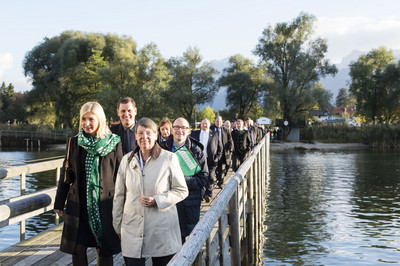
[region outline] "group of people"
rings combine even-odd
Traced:
[[[241,120],[223,122],[220,116],[216,117],[213,126],[208,119],[202,119],[200,130],[190,130],[189,122],[183,116],[172,121],[164,120],[158,125],[148,117],[135,121],[137,110],[134,100],[130,97],[120,98],[117,107],[117,113],[120,119],[119,124],[108,127],[103,109],[97,102],[87,102],[80,108],[79,133],[68,141],[64,163],[59,180],[54,207],[54,211],[64,219],[64,224],[60,248],[64,252],[71,254],[73,265],[88,265],[87,247],[97,247],[97,265],[113,265],[113,255],[122,252],[126,265],[145,265],[145,259],[150,256],[153,265],[166,265],[180,248],[199,220],[201,200],[209,201],[215,186],[222,187],[226,173],[231,166],[235,171],[263,136],[263,128],[255,126],[251,119],[247,119],[246,124]],[[65,168],[72,169],[73,181],[65,181]]]

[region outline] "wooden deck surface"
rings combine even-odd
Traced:
[[[61,240],[61,236],[63,224],[60,224],[22,242],[20,242],[0,252],[0,266],[12,266],[10,265],[23,266],[32,265],[36,266],[59,265],[72,265],[72,255],[60,251],[59,247]],[[212,204],[216,196],[220,193],[221,189],[216,187],[213,191],[213,196],[209,204],[202,200],[201,213],[201,218]],[[95,248],[89,248],[87,252],[88,256],[89,265],[96,265],[96,257],[97,253]],[[125,265],[121,252],[114,256],[114,265]],[[226,184],[233,175],[233,171],[229,171],[225,179]],[[145,265],[151,265],[150,261]]]

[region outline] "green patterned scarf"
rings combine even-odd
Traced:
[[[85,163],[86,179],[86,187],[87,203],[89,223],[91,229],[98,245],[101,247],[100,239],[102,235],[102,228],[98,203],[100,186],[99,175],[99,158],[106,155],[115,149],[115,147],[120,140],[120,137],[114,134],[108,134],[103,138],[94,138],[87,134],[86,134],[82,128],[78,135],[78,145],[85,149],[87,152]]]

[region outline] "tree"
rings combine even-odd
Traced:
[[[348,106],[347,103],[348,103],[349,95],[346,88],[341,88],[336,98],[336,105],[337,107]]]
[[[311,39],[313,32],[313,26],[315,21],[315,17],[306,13],[302,13],[290,23],[278,23],[274,27],[270,26],[265,29],[255,49],[254,54],[260,57],[265,64],[266,68],[266,73],[273,78],[274,84],[269,95],[279,102],[279,107],[281,108],[283,119],[289,122],[288,130],[285,135],[285,140],[291,131],[291,126],[297,119],[302,118],[315,106],[317,100],[313,98],[313,90],[320,77],[336,74],[337,68],[329,63],[325,56],[327,52],[327,41],[321,38]]]
[[[208,63],[201,64],[202,58],[197,48],[191,48],[189,47],[181,58],[172,58],[167,62],[167,66],[173,78],[172,79],[169,84],[169,90],[164,92],[163,95],[168,103],[171,103],[175,111],[177,116],[182,116],[192,121],[195,108],[196,105],[201,105],[210,102],[213,98],[218,89],[214,76],[219,73]]]
[[[205,118],[208,118],[211,124],[214,120],[216,115],[215,114],[215,113],[214,109],[208,106],[206,108],[205,106],[201,112],[200,110],[199,116],[199,120],[201,120]]]
[[[268,81],[263,67],[257,66],[250,60],[240,55],[237,55],[230,58],[229,61],[230,66],[224,69],[222,75],[218,81],[219,86],[227,86],[227,96],[226,101],[228,106],[236,111],[237,117],[242,119],[250,113],[253,109],[258,107],[258,101],[260,100],[262,93],[267,91],[268,87]]]
[[[380,47],[380,48],[372,50],[368,53],[360,56],[356,62],[352,62],[350,66],[350,78],[351,76],[350,92],[356,97],[357,113],[365,117],[366,121],[374,123],[385,121],[389,123],[392,119],[393,112],[385,109],[389,106],[384,105],[387,104],[393,99],[391,84],[393,84],[388,77],[388,73],[385,74],[385,70],[390,63],[393,63],[394,57],[392,51],[388,50],[384,47]]]
[[[4,81],[0,88],[0,114],[1,122],[5,122],[9,121],[13,122],[15,120],[19,122],[21,122],[20,117],[16,117],[17,107],[15,104],[16,98],[16,93],[15,93],[13,84],[11,82],[7,87]]]

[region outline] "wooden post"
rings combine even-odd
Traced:
[[[236,266],[241,264],[240,243],[240,229],[239,225],[238,206],[237,201],[238,195],[237,190],[236,190],[229,201],[228,210],[229,214],[228,215],[228,221],[230,229],[231,255],[231,265]]]
[[[260,233],[259,226],[260,209],[259,206],[260,206],[259,201],[261,195],[259,189],[260,189],[259,184],[259,174],[258,170],[259,160],[258,162],[259,157],[257,155],[257,159],[253,162],[253,167],[252,171],[253,175],[254,194],[252,195],[253,197],[253,217],[255,234],[252,242],[253,246],[252,255],[251,265],[254,265],[254,258],[258,253],[258,247],[259,243],[258,241]]]
[[[25,194],[26,186],[26,173],[24,172],[19,176],[21,177],[20,180],[20,194],[21,196]]]
[[[20,221],[20,241],[24,241],[25,239],[25,228],[26,222],[27,221],[24,220]]]
[[[56,183],[55,181],[56,186],[58,186],[58,182],[60,174],[60,167],[57,167],[56,170]],[[55,215],[55,224],[59,224],[59,217],[57,213]]]
[[[254,163],[250,168],[248,172],[248,189],[247,198],[248,202],[247,207],[248,205],[247,214],[247,229],[248,227],[247,233],[248,231],[247,240],[247,265],[253,265],[252,260],[252,259],[254,252],[254,245],[253,247],[254,240],[254,236],[257,232],[254,231],[254,218],[255,220],[254,213],[254,205],[253,196],[255,191],[254,190],[254,172],[253,174]]]
[[[219,259],[220,265],[224,265],[224,229],[222,225],[222,215],[218,220],[218,228],[219,246]]]

